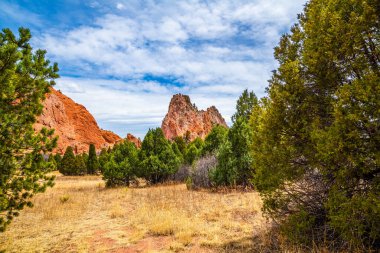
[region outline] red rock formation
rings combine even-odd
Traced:
[[[34,127],[38,132],[42,127],[55,128],[55,135],[59,135],[58,144],[55,152],[59,153],[63,153],[67,146],[72,146],[76,153],[88,152],[89,144],[93,143],[98,150],[104,147],[114,146],[112,145],[122,138],[110,131],[100,129],[94,117],[88,112],[84,106],[76,103],[71,99],[55,89],[51,89],[51,93],[47,94],[44,104],[43,113],[38,118]]]
[[[125,139],[135,144],[137,148],[141,148],[142,143],[140,139],[135,137],[135,136],[129,133],[128,133],[126,138]]]
[[[163,131],[166,138],[171,140],[175,137],[180,136],[185,136],[188,130],[190,134],[190,140],[193,140],[198,137],[204,139],[211,130],[214,125],[221,125],[227,127],[227,125],[224,119],[214,105],[212,106],[205,111],[203,110],[198,110],[195,105],[191,103],[189,96],[180,94],[178,94],[173,96],[170,103],[168,112],[165,117],[162,123],[161,127]]]
[[[111,131],[102,129],[101,128],[102,136],[107,143],[111,143],[111,144],[115,143],[120,140],[121,140],[120,136],[119,136]]]

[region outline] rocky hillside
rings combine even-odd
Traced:
[[[67,146],[72,146],[76,153],[88,152],[89,144],[94,143],[97,149],[111,146],[118,141],[122,139],[113,132],[100,129],[95,119],[87,110],[84,106],[76,103],[71,99],[55,89],[51,89],[51,93],[48,94],[44,103],[44,107],[42,115],[37,120],[37,122],[34,126],[36,130],[40,130],[42,127],[53,128],[55,129],[55,134],[59,136],[58,142],[58,146],[55,151],[59,153],[63,153]]]
[[[128,133],[126,138],[125,139],[133,143],[134,143],[137,148],[141,148],[142,143],[140,139],[129,133]]]
[[[180,94],[172,96],[168,111],[162,123],[162,129],[166,138],[171,139],[178,136],[185,136],[188,131],[190,135],[190,140],[194,140],[196,137],[205,138],[206,136],[211,130],[214,125],[221,125],[227,127],[227,125],[224,119],[219,112],[215,106],[209,107],[206,111],[197,109],[196,106],[191,103],[189,96]]]

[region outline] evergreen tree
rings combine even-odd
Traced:
[[[237,186],[238,172],[236,168],[236,161],[232,150],[232,146],[229,140],[227,138],[221,145],[218,150],[217,155],[217,160],[218,162],[215,168],[210,171],[210,179],[213,186]]]
[[[87,165],[89,157],[90,156],[86,153],[82,153],[81,156],[83,161],[84,161],[86,168],[86,174],[87,172]]]
[[[87,154],[83,154],[81,155],[79,154],[75,156],[75,165],[72,172],[71,171],[71,175],[85,175],[87,171],[86,162],[86,160]]]
[[[172,146],[169,141],[165,137],[160,127],[155,129],[150,129],[143,140],[141,149],[139,154],[140,164],[140,168],[139,175],[144,178],[148,181],[154,184],[159,183],[164,181],[171,175],[177,172],[178,169],[181,162],[181,160],[172,149]]]
[[[129,186],[131,181],[135,180],[137,175],[138,161],[138,150],[135,145],[135,144],[129,141],[125,141],[121,143],[114,146],[113,150],[110,155],[109,161],[105,163],[103,174],[103,178],[106,182],[106,186],[110,187],[119,186]]]
[[[275,50],[275,56],[279,63],[279,67],[273,74],[268,91],[268,99],[264,99],[256,110],[257,114],[252,116],[253,140],[252,151],[254,167],[256,171],[255,183],[264,200],[264,211],[282,224],[282,229],[290,239],[297,242],[310,243],[313,238],[316,243],[320,238],[341,239],[356,247],[366,246],[379,248],[380,242],[380,221],[379,138],[380,134],[379,109],[380,48],[378,43],[380,36],[378,1],[311,0],[307,5],[297,24],[291,29],[291,33],[283,36],[279,45]]]
[[[252,159],[252,155],[250,151],[250,147],[252,144],[252,132],[249,123],[249,119],[253,109],[258,103],[257,98],[253,92],[248,92],[248,90],[244,90],[244,91],[237,101],[236,109],[237,109],[236,113],[232,116],[233,125],[229,130],[224,145],[218,150],[217,155],[218,163],[213,174],[212,179],[215,185],[235,186],[237,185],[248,186],[253,176]]]
[[[68,146],[62,159],[60,169],[59,171],[64,175],[75,175],[76,173],[76,168],[77,164],[76,163],[76,159],[73,150],[74,149],[70,146]]]
[[[231,118],[233,123],[235,123],[239,118],[243,120],[241,121],[248,122],[249,120],[252,112],[252,108],[258,103],[258,100],[254,92],[250,92],[246,89],[245,89],[238,99],[237,101],[235,114]]]
[[[100,166],[99,165],[98,159],[96,153],[95,145],[94,144],[90,144],[89,149],[89,155],[87,163],[87,173],[90,174],[94,174],[98,171]]]
[[[215,125],[210,132],[206,137],[204,142],[204,146],[202,150],[203,155],[215,153],[226,140],[228,132],[228,128],[225,127],[220,125]]]
[[[19,39],[8,29],[3,29],[0,33],[0,231],[4,231],[5,228],[25,205],[32,206],[31,197],[53,185],[54,177],[45,175],[51,169],[49,164],[41,158],[40,153],[50,153],[56,144],[56,139],[52,138],[53,130],[42,129],[37,135],[33,128],[37,116],[41,114],[43,107],[42,102],[49,90],[54,84],[54,79],[59,77],[57,64],[51,66],[49,61],[45,59],[46,50],[33,50],[29,43],[31,36],[29,29],[19,28]]]

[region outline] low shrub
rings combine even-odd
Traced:
[[[210,179],[210,171],[215,168],[217,164],[217,160],[215,156],[213,155],[209,155],[199,159],[195,162],[191,171],[190,177],[191,181],[191,188],[193,189],[204,188],[208,188],[212,186]]]

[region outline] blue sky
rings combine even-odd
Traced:
[[[0,0],[0,23],[2,28],[9,27],[15,32],[19,26],[30,27],[33,36],[32,47],[46,49],[50,60],[59,63],[61,78],[57,80],[56,88],[87,108],[94,116],[102,128],[112,130],[124,138],[128,132],[142,138],[149,128],[160,126],[172,95],[178,93],[188,94],[201,110],[214,104],[229,123],[235,108],[235,102],[244,89],[253,90],[259,98],[263,96],[272,70],[276,68],[276,63],[273,58],[273,50],[283,33],[287,32],[296,21],[297,14],[301,12],[307,0],[230,0],[206,1],[188,0],[184,1],[132,0],[85,0],[81,1],[69,0],[24,0],[20,1]]]

